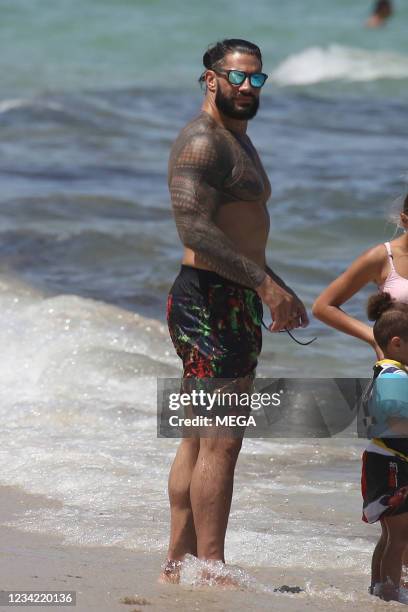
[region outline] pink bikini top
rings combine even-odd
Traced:
[[[393,256],[390,243],[386,241],[385,245],[389,258],[391,270],[383,285],[379,286],[379,290],[382,292],[388,292],[391,296],[391,297],[397,301],[408,303],[408,279],[401,276],[396,272],[393,259]]]

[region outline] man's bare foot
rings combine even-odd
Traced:
[[[207,567],[201,571],[201,576],[200,583],[204,585],[213,586],[219,586],[225,588],[241,588],[242,585],[238,577],[233,575],[233,572],[229,571],[224,562],[220,561],[213,561],[207,560],[206,563]]]
[[[232,576],[227,574],[225,575],[220,575],[214,574],[206,570],[204,570],[202,574],[202,580],[204,585],[219,586],[225,588],[229,588],[233,589],[236,588],[242,588],[242,586],[238,580]]]
[[[182,563],[182,561],[178,560],[167,560],[162,568],[162,572],[158,579],[158,582],[164,584],[179,584],[180,580],[180,574]]]

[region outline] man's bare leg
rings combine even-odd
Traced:
[[[225,561],[224,554],[224,544],[232,497],[234,472],[236,463],[242,443],[242,438],[224,437],[200,438],[200,448],[196,464],[193,471],[190,490],[190,495],[197,538],[197,555],[200,559]]]
[[[179,446],[170,471],[168,486],[171,515],[171,529],[167,563],[160,577],[160,581],[177,583],[179,581],[180,565],[177,561],[181,561],[187,553],[197,555],[197,541],[190,499],[190,484],[199,451],[199,438],[183,438]]]

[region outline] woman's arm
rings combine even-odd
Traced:
[[[380,283],[382,270],[385,262],[386,254],[383,245],[379,245],[365,252],[352,263],[350,267],[326,288],[315,301],[312,310],[313,315],[331,327],[369,343],[376,351],[378,358],[382,357],[381,351],[376,344],[371,327],[346,313],[340,307],[362,288],[370,282]]]

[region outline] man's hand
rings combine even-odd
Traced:
[[[304,305],[294,292],[286,290],[270,278],[270,276],[266,276],[263,282],[255,289],[262,300],[269,308],[273,322],[268,329],[272,332],[277,332],[286,329],[294,329],[298,327],[305,327],[310,323]]]

